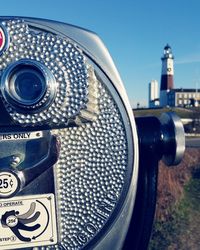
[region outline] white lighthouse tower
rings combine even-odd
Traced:
[[[168,105],[168,94],[174,87],[174,72],[173,59],[174,59],[171,48],[168,44],[164,47],[164,53],[162,59],[161,57],[162,63],[162,71],[160,89],[160,106],[163,107]]]

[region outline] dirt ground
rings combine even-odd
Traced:
[[[151,243],[149,249],[154,250],[184,250],[188,249],[195,250],[200,250],[200,149],[187,148],[182,162],[178,166],[170,167],[165,166],[162,162],[160,162],[159,169],[158,186],[157,203],[155,219]]]

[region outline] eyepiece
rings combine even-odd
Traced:
[[[46,91],[47,88],[45,78],[41,71],[39,71],[36,67],[28,65],[18,65],[18,66],[14,68],[12,72],[11,72],[8,80],[8,84],[9,92],[13,99],[17,102],[24,105],[33,105],[39,102],[44,95]]]
[[[2,80],[1,85],[2,93],[7,102],[13,106],[17,108],[30,109],[41,109],[42,106],[46,107],[54,97],[55,89],[55,80],[52,74],[49,69],[40,63],[36,61],[28,60],[20,60],[10,65],[5,71],[2,76]]]

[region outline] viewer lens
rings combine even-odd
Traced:
[[[46,91],[46,82],[42,72],[38,69],[32,65],[31,66],[27,65],[19,65],[12,71],[10,76],[8,80],[10,93],[15,101],[21,104],[26,105],[33,105],[40,101],[44,95]]]
[[[53,101],[55,97],[57,85],[54,76],[50,70],[43,64],[34,60],[24,59],[11,63],[6,69],[5,69],[1,77],[0,89],[4,99],[9,105],[18,110],[23,112],[28,110],[32,112],[39,112],[49,106]]]

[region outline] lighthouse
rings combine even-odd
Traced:
[[[171,48],[168,44],[164,47],[164,51],[162,59],[161,57],[162,63],[161,81],[160,86],[160,106],[163,107],[168,105],[168,94],[174,87],[174,80],[173,78],[174,74],[174,70],[173,61],[174,59]]]

